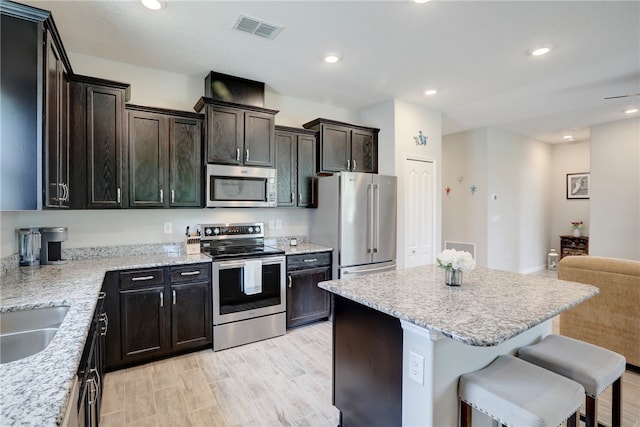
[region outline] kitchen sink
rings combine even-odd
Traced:
[[[0,313],[0,363],[8,363],[37,353],[45,349],[53,338],[69,309],[67,305]]]

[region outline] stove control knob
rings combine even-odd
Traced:
[[[205,227],[205,234],[207,235],[211,235],[212,233],[212,232],[211,228],[207,227]]]
[[[248,233],[250,234],[253,233],[254,230],[253,227],[249,227],[248,229]]]
[[[216,228],[213,230],[214,234],[218,235],[220,232],[219,228]]]
[[[260,233],[260,228],[258,225],[256,228],[255,226],[255,231],[256,233]]]

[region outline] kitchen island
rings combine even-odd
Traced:
[[[354,425],[456,426],[458,422],[457,382],[460,375],[484,367],[500,354],[514,354],[517,348],[532,343],[551,332],[551,318],[596,295],[600,291],[593,286],[547,278],[487,269],[477,269],[470,273],[465,273],[463,287],[449,287],[444,284],[444,271],[434,266],[424,266],[349,279],[321,282],[318,286],[334,294],[334,360],[333,403],[341,412],[340,425],[347,427]],[[474,420],[486,423],[479,413],[474,413]]]
[[[127,256],[70,261],[64,265],[50,265],[34,268],[30,267],[13,269],[1,278],[0,295],[0,311],[4,312],[52,306],[69,306],[69,310],[51,342],[43,351],[22,359],[0,365],[0,426],[16,425],[53,426],[62,424],[66,409],[74,409],[70,402],[82,353],[105,274],[109,271],[211,262],[210,258],[203,254],[189,255],[182,253],[166,253],[162,254]]]

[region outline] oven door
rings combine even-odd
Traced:
[[[269,257],[245,258],[213,262],[213,325],[218,325],[286,311],[285,274],[285,256],[280,256]]]

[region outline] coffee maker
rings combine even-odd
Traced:
[[[41,236],[39,228],[32,227],[30,228],[23,228],[19,229],[19,248],[20,260],[19,264],[22,266],[40,266],[40,260]]]
[[[48,227],[46,228],[40,228],[41,239],[40,258],[40,264],[65,264],[67,260],[62,259],[62,242],[67,241],[67,227]]]

